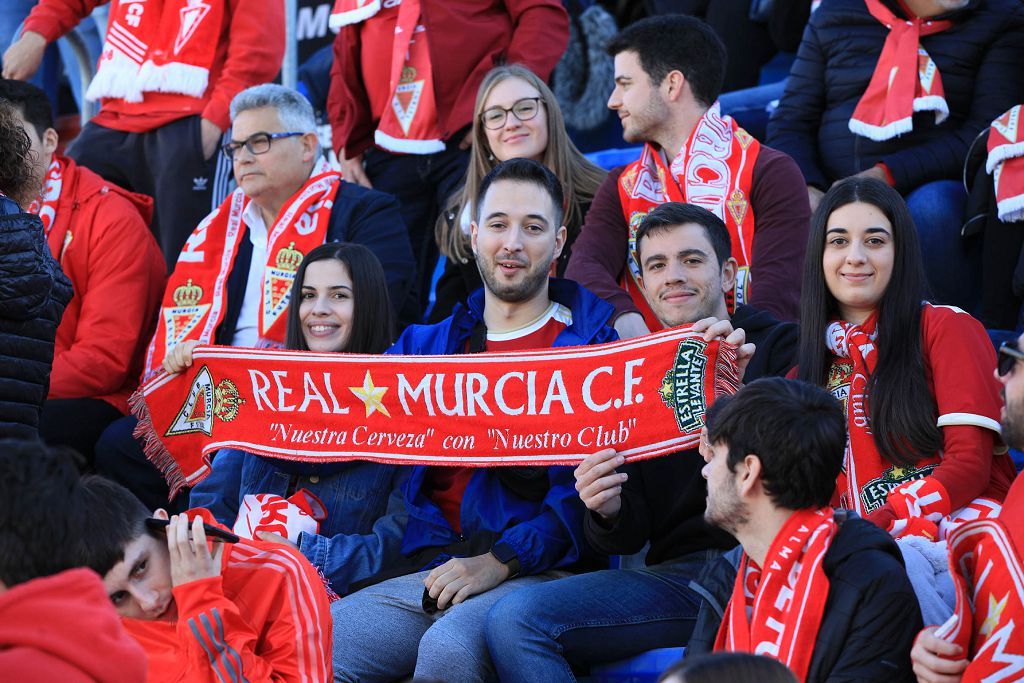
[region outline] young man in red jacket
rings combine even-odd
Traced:
[[[267,681],[316,683],[330,681],[331,621],[326,587],[314,568],[297,550],[283,545],[254,541],[224,542],[204,531],[205,523],[226,531],[204,508],[169,517],[165,510],[157,510],[151,517],[168,522],[162,530],[146,525],[151,513],[126,488],[96,475],[82,479],[83,510],[89,522],[82,538],[83,562],[102,576],[105,590],[131,636],[144,648],[149,662],[148,683],[213,683],[217,681]]]
[[[568,45],[568,17],[559,0],[406,0],[402,2],[366,3],[356,0],[336,0],[329,25],[339,32],[335,40],[328,108],[334,143],[345,179],[392,194],[399,199],[420,274],[420,305],[424,307],[438,254],[432,226],[442,205],[461,183],[467,167],[473,109],[479,86],[487,72],[499,63],[522,63],[546,81]],[[418,311],[405,310],[400,317],[406,322],[419,322]]]
[[[127,400],[138,384],[146,342],[152,333],[165,279],[162,255],[146,225],[152,213],[152,199],[122,189],[55,152],[58,142],[49,101],[43,91],[23,81],[1,80],[0,99],[9,101],[19,112],[21,124],[33,147],[38,195],[27,210],[40,216],[49,249],[73,284],[74,296],[58,326],[48,395],[42,411],[40,433],[47,443],[72,446],[91,461],[95,442],[106,426],[127,412]]]
[[[112,0],[106,37],[97,71],[85,96],[103,101],[100,112],[85,126],[70,153],[73,158],[113,183],[155,197],[155,216],[151,226],[163,252],[167,269],[171,270],[183,244],[198,222],[227,196],[231,162],[217,153],[222,136],[229,126],[229,105],[235,94],[252,85],[274,80],[280,70],[285,44],[284,3],[279,0],[169,0],[141,2],[130,0]],[[4,78],[29,79],[38,68],[46,46],[68,32],[104,0],[40,0],[25,22],[22,36],[2,56]]]

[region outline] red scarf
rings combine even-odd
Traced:
[[[97,72],[90,85],[87,94],[88,99],[111,98],[122,99],[128,102],[141,102],[145,92],[178,93],[198,98],[203,96],[208,86],[210,68],[213,62],[223,20],[225,0],[122,0],[113,3],[104,45],[98,64]]]
[[[792,670],[799,680],[806,680],[814,646],[823,616],[830,583],[822,568],[823,559],[837,531],[832,508],[796,510],[783,526],[773,541],[765,558],[764,571],[743,554],[731,598],[727,605],[713,650],[743,652],[769,656],[780,661]]]
[[[898,17],[880,0],[865,0],[868,12],[889,30],[872,77],[849,122],[849,131],[876,141],[884,141],[911,131],[913,113],[920,111],[934,111],[936,123],[941,123],[948,117],[949,111],[944,95],[941,77],[936,64],[920,44],[921,37],[941,32],[953,26],[951,21],[933,21],[915,17],[909,20]]]
[[[67,165],[54,156],[47,171],[41,195],[36,198],[28,207],[27,212],[38,215],[43,225],[44,234],[49,238],[55,219],[57,206],[62,190],[64,173]],[[58,253],[54,250],[54,256],[59,259]]]
[[[431,154],[445,150],[438,119],[427,28],[421,22],[421,0],[402,0],[399,7],[392,52],[390,86],[392,96],[380,119],[375,135],[375,142],[379,147],[392,152],[408,154]],[[362,22],[378,13],[381,7],[380,0],[336,0],[329,25],[336,29],[342,26]]]
[[[707,209],[723,220],[729,229],[733,255],[738,261],[736,284],[730,303],[730,311],[736,305],[748,302],[750,295],[750,269],[755,226],[755,218],[749,202],[754,167],[760,150],[760,143],[737,124],[730,116],[720,116],[720,105],[716,102],[701,118],[668,169],[659,152],[649,143],[645,145],[640,159],[626,168],[620,177],[619,194],[629,232],[627,268],[621,283],[645,318],[649,329],[655,330],[662,327],[645,300],[639,281],[641,274],[636,258],[635,235],[641,221],[656,206],[672,201],[690,203]]]
[[[250,201],[238,187],[219,208],[201,222],[186,242],[166,287],[157,329],[148,349],[144,377],[149,378],[159,369],[166,354],[173,347],[185,340],[212,341],[226,310],[225,291],[227,280],[245,230],[241,215]],[[274,225],[268,228],[267,262],[264,274],[258,328],[261,346],[283,345],[286,323],[284,313],[288,306],[292,281],[305,252],[324,243],[334,198],[340,183],[340,175],[321,159],[304,185],[283,206]]]
[[[1021,125],[1022,105],[1016,105],[991,123],[988,139],[988,154],[986,166],[987,171],[993,175],[999,220],[1006,222],[1024,221],[1024,132]]]

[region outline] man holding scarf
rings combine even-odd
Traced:
[[[229,124],[229,103],[238,92],[253,85],[273,80],[281,69],[285,39],[284,5],[280,0],[112,0],[103,49],[86,97],[103,102],[99,112],[84,128],[69,152],[76,161],[122,187],[155,197],[155,212],[151,227],[161,248],[169,272],[182,246],[194,226],[225,197],[230,179],[230,162],[216,153]],[[3,77],[21,80],[31,78],[38,68],[46,46],[67,33],[106,0],[40,0],[25,22],[22,35],[3,55]]]
[[[314,113],[308,101],[296,91],[274,84],[263,84],[240,92],[231,103],[232,137],[223,150],[232,161],[239,187],[196,227],[188,239],[164,291],[157,328],[145,356],[144,380],[164,368],[173,371],[191,364],[191,350],[200,343],[262,348],[283,346],[291,284],[304,253],[330,240],[362,243],[378,257],[384,269],[392,302],[401,302],[411,287],[412,255],[395,199],[342,180],[321,156]],[[129,488],[152,509],[166,503],[167,488],[157,469],[146,460],[139,445],[131,436],[136,420],[129,416],[109,426],[97,445],[97,469]]]
[[[768,124],[768,143],[792,156],[804,174],[813,209],[834,182],[855,175],[870,176],[891,184],[904,196],[919,231],[926,270],[937,302],[957,305],[970,311],[977,302],[981,272],[980,245],[962,242],[965,202],[962,173],[969,147],[995,118],[1024,99],[1024,7],[1016,0],[839,0],[825,3],[812,14],[778,108]]]
[[[689,651],[737,651],[768,655],[786,664],[801,681],[815,682],[828,680],[913,681],[908,654],[921,622],[920,610],[896,544],[884,531],[848,512],[829,507],[846,442],[845,419],[838,403],[825,390],[794,380],[767,378],[750,383],[733,396],[721,399],[709,410],[701,451],[706,463],[702,472],[708,483],[707,520],[734,535],[742,545],[713,564],[697,581],[706,593]]]
[[[124,190],[56,152],[59,140],[54,127],[50,102],[42,90],[26,82],[0,79],[0,100],[8,100],[18,111],[21,124],[33,147],[36,197],[26,210],[39,216],[49,249],[71,281],[75,293],[58,326],[48,393],[40,418],[40,435],[48,444],[71,446],[92,463],[94,445],[105,427],[128,412],[128,398],[137,386],[146,343],[151,333],[165,279],[165,266],[159,249],[146,224],[153,211],[151,198]]]
[[[622,337],[634,337],[661,326],[645,301],[638,281],[641,274],[635,260],[635,233],[643,217],[656,206],[671,200],[705,207],[727,223],[738,268],[734,289],[730,294],[730,311],[738,304],[751,304],[785,321],[797,319],[802,265],[810,212],[802,189],[804,180],[794,162],[784,154],[763,145],[719,111],[717,100],[724,76],[725,48],[712,30],[700,20],[685,16],[658,16],[634,23],[612,40],[608,48],[615,60],[615,88],[607,104],[620,115],[626,141],[645,143],[639,161],[611,172],[597,191],[580,237],[576,240],[566,274],[616,306],[615,328]]]

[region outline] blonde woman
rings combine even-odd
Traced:
[[[571,245],[579,233],[594,193],[607,173],[587,160],[568,137],[561,111],[553,93],[543,81],[526,67],[514,64],[496,67],[486,75],[479,89],[474,111],[471,156],[463,187],[452,196],[437,221],[435,235],[441,252],[447,259],[445,271],[437,285],[435,304],[429,319],[433,323],[447,317],[456,303],[465,301],[469,293],[482,286],[469,242],[470,218],[472,214],[471,198],[476,195],[480,181],[499,162],[514,158],[527,158],[542,162],[561,180],[566,199],[565,216],[567,243],[555,266],[555,275],[561,276],[568,261]]]

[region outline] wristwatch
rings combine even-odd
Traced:
[[[520,560],[515,550],[507,543],[503,541],[498,541],[492,545],[490,552],[497,560],[508,567],[509,571],[508,579],[518,576],[521,570]]]

